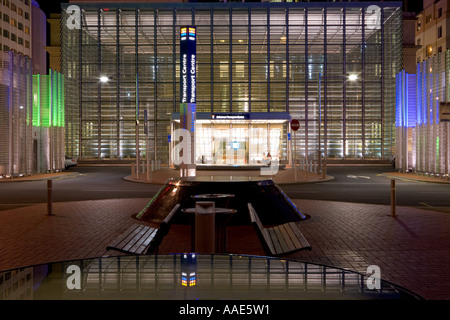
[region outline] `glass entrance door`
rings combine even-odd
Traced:
[[[231,124],[231,156],[233,164],[239,165],[243,165],[248,164],[249,137],[248,133],[249,129],[249,124]]]
[[[203,164],[228,165],[256,165],[265,163],[269,155],[272,160],[286,159],[286,151],[283,142],[283,132],[286,128],[282,123],[258,123],[244,122],[240,123],[232,122],[223,123],[214,121],[215,122],[208,122],[198,123],[196,129],[196,164]]]
[[[229,134],[230,126],[229,124],[225,124],[221,125],[214,125],[212,132],[213,154],[213,164],[227,164],[227,150],[230,150],[229,146],[228,146],[230,142],[228,138],[229,138]]]
[[[233,165],[243,165],[248,163],[248,124],[227,124],[225,125],[215,125],[213,131],[213,154],[214,164]]]

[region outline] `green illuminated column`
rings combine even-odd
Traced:
[[[61,74],[49,69],[49,75],[33,75],[33,110],[32,119],[34,135],[34,139],[37,140],[37,158],[36,160],[38,172],[57,171],[64,169],[64,146],[65,142],[64,135],[64,79]]]

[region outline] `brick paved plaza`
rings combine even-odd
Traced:
[[[450,214],[398,206],[396,218],[390,217],[390,206],[293,199],[301,210],[312,218],[299,223],[303,234],[313,247],[312,251],[302,251],[286,256],[288,258],[346,268],[365,273],[368,266],[374,264],[380,266],[382,278],[412,290],[427,299],[450,299],[450,277],[447,272],[450,261],[450,232],[448,228],[450,221]],[[132,224],[136,222],[131,216],[142,209],[150,199],[124,199],[58,203],[54,203],[53,210],[54,216],[47,216],[47,204],[42,204],[14,209],[0,212],[0,270],[57,261],[98,257],[118,254],[112,251],[106,251],[106,245]],[[228,232],[228,251],[232,253],[258,255],[265,255],[252,226],[232,226]],[[189,252],[190,236],[189,225],[173,225],[160,247],[160,253],[179,252]]]

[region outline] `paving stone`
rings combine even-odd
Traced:
[[[364,273],[369,265],[378,265],[381,269],[382,278],[407,288],[429,299],[450,299],[450,277],[447,272],[450,261],[450,214],[407,207],[397,207],[397,218],[390,217],[390,206],[325,201],[303,200],[293,200],[303,213],[310,215],[311,219],[298,223],[306,238],[313,247],[312,251],[300,251],[286,256],[286,258],[350,269]],[[46,204],[17,208],[0,212],[0,270],[8,269],[64,260],[91,258],[104,256],[121,255],[116,252],[106,251],[106,245],[132,224],[136,222],[130,216],[143,208],[150,199],[117,199],[59,203],[54,203],[54,216],[46,216]],[[253,226],[230,226],[228,230],[227,251],[234,254],[265,255]],[[173,225],[159,248],[159,253],[190,252],[190,227],[185,225]]]

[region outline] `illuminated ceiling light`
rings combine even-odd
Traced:
[[[105,76],[101,76],[100,78],[100,82],[105,83],[109,81],[109,78]]]
[[[348,79],[351,81],[355,81],[359,78],[358,77],[356,74],[352,74],[348,76]]]

